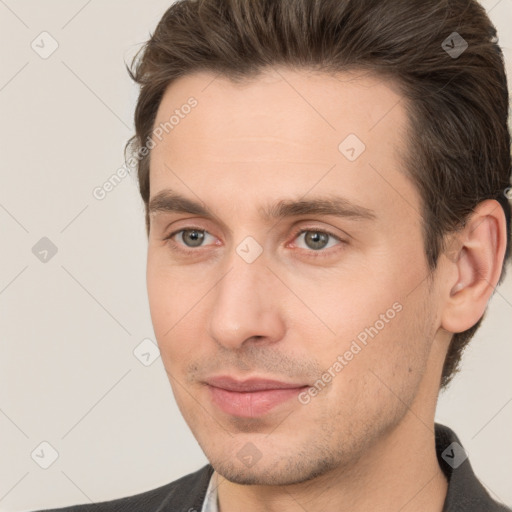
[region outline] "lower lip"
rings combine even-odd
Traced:
[[[297,396],[305,387],[285,389],[276,389],[248,392],[242,392],[230,391],[212,386],[208,386],[211,394],[212,400],[222,411],[230,415],[248,418],[262,416],[279,405]]]

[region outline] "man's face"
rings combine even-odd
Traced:
[[[226,478],[241,483],[282,484],[303,481],[337,467],[353,464],[403,419],[413,404],[417,415],[425,411],[425,397],[436,395],[440,369],[438,352],[430,350],[439,324],[434,286],[431,292],[422,238],[419,195],[405,174],[399,152],[404,150],[408,123],[402,99],[387,81],[346,72],[335,77],[281,69],[240,85],[204,72],[182,77],[167,89],[157,113],[155,128],[180,110],[180,118],[151,152],[150,201],[160,194],[159,208],[152,213],[148,253],[147,282],[152,320],[162,359],[182,414],[214,468]],[[163,194],[172,192],[200,205],[203,209],[164,209]],[[191,95],[198,101],[194,109],[181,109]]]

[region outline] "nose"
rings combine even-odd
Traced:
[[[276,278],[267,268],[264,260],[260,259],[252,263],[247,263],[235,254],[229,272],[215,285],[213,299],[214,303],[209,320],[209,334],[218,344],[230,349],[237,349],[246,343],[257,341],[261,343],[275,343],[284,337],[285,331],[285,322],[279,307],[279,298],[276,292]]]

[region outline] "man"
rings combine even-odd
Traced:
[[[510,138],[507,126],[508,94],[502,58],[494,28],[477,1],[461,0],[184,0],[170,6],[137,61],[132,77],[142,86],[135,114],[136,135],[131,142],[145,208],[148,239],[147,283],[152,320],[162,359],[180,410],[211,464],[167,486],[126,498],[59,510],[150,511],[352,511],[406,512],[503,511],[508,509],[494,501],[476,478],[458,438],[449,428],[434,423],[437,396],[456,373],[461,353],[477,329],[510,255]]]

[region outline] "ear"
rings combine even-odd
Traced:
[[[494,200],[485,200],[477,205],[463,229],[456,233],[454,242],[457,248],[450,253],[447,264],[450,268],[446,275],[449,276],[443,288],[445,303],[441,318],[443,328],[452,333],[462,332],[470,328],[477,323],[484,314],[488,303],[499,280],[501,274],[507,242],[507,235],[505,214],[500,204]]]

